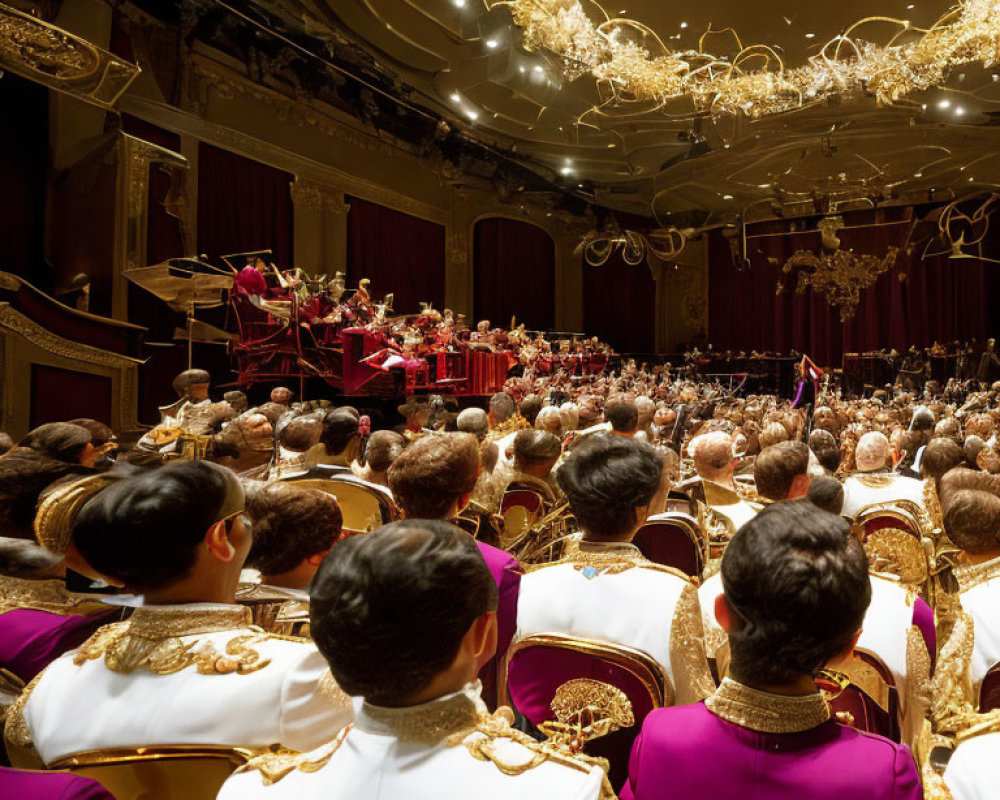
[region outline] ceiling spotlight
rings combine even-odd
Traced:
[[[466,0],[452,0],[454,6],[458,7],[459,8],[464,8],[466,5]]]
[[[960,106],[957,106],[954,111],[955,115],[958,116],[962,116],[965,112],[964,113],[964,108]]]
[[[478,118],[478,112],[474,110],[470,109],[465,112],[469,118],[474,121]]]
[[[915,178],[919,178],[923,177],[923,173],[919,171],[913,174]]]
[[[542,73],[544,68],[540,65],[536,64],[533,69],[537,73]]]
[[[946,109],[950,107],[951,104],[949,99],[945,99],[938,102],[938,107],[942,109]]]
[[[564,175],[568,175],[572,173],[571,167],[567,166],[565,166],[559,171]]]
[[[921,106],[922,110],[926,110],[927,109],[927,105],[926,104],[922,104]]]
[[[686,29],[688,27],[688,23],[685,21],[686,22],[681,22],[679,27],[682,29]]]
[[[732,200],[735,198],[731,195],[729,194],[727,194],[723,196],[723,200]]]
[[[613,143],[609,143],[607,146],[609,149],[617,147],[616,146],[616,144],[612,142]]]
[[[815,38],[815,34],[813,33],[809,33],[805,34],[805,36],[806,39],[811,39]]]
[[[526,68],[522,65],[518,67],[520,73],[522,73],[522,74],[526,72]]]
[[[494,49],[498,46],[498,42],[494,39],[490,39],[485,41],[486,47],[490,49]]]
[[[454,102],[460,102],[461,98],[459,94],[457,92],[453,92],[452,94],[451,92],[450,99]]]
[[[910,4],[906,6],[907,10],[912,10],[915,8],[915,4]]]
[[[584,184],[583,183],[579,183],[578,186],[578,188],[584,188]]]

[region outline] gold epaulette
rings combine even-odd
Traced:
[[[353,726],[348,726],[337,736],[335,740],[312,751],[302,753],[281,750],[271,753],[266,753],[251,759],[236,771],[238,774],[255,771],[260,773],[263,784],[267,786],[274,784],[294,771],[306,773],[314,773],[325,767],[340,747]]]
[[[0,614],[15,610],[33,610],[59,615],[76,615],[87,616],[98,613],[111,611],[113,607],[103,604],[100,596],[74,593],[68,591],[61,580],[29,580],[0,576]]]

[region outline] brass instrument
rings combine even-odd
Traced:
[[[504,549],[513,555],[523,564],[541,564],[556,560],[562,556],[557,546],[571,531],[572,514],[569,510],[569,503],[565,502],[554,508],[524,529],[521,533],[502,543]]]

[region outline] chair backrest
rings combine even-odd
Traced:
[[[929,579],[930,565],[927,547],[923,539],[918,518],[906,504],[893,502],[877,504],[863,508],[855,518],[854,531],[863,544],[873,570],[897,575],[905,585],[915,586],[925,583]]]
[[[646,716],[654,709],[672,703],[673,691],[668,679],[660,664],[643,651],[615,644],[551,633],[528,636],[513,645],[507,661],[506,690],[514,707],[535,727],[556,717],[551,705],[558,691],[569,682],[594,682],[611,686],[621,691],[630,703],[635,724],[587,744],[584,750],[590,755],[607,759],[609,763],[608,775],[613,785],[621,785],[627,776],[629,755]]]
[[[49,769],[66,771],[99,781],[118,800],[214,800],[222,784],[237,768],[245,763],[254,753],[230,747],[198,746],[151,746],[83,752],[62,758],[48,765]]]
[[[884,736],[900,743],[901,737],[899,692],[891,672],[881,659],[872,652],[857,648],[851,659],[836,666],[837,671],[845,674],[850,680],[849,685],[843,689],[821,675],[816,681],[819,687],[833,695],[829,702],[832,710],[841,720],[855,729]]]
[[[979,711],[983,713],[1000,708],[1000,663],[993,665],[987,672],[980,687],[979,700]]]
[[[540,491],[522,485],[512,484],[505,491],[501,500],[500,510],[504,520],[505,533],[509,536],[518,536],[545,514],[545,501]]]
[[[655,563],[676,568],[689,575],[700,579],[705,564],[707,552],[707,539],[696,519],[687,514],[675,512],[667,512],[648,519],[635,535],[632,542],[642,552],[644,556]]]
[[[400,512],[390,493],[348,474],[334,473],[328,478],[306,477],[287,481],[301,487],[318,489],[334,496],[337,500],[343,516],[343,526],[345,533],[363,533],[372,531],[400,517]]]

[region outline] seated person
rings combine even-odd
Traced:
[[[756,490],[759,496],[771,502],[798,498],[806,495],[811,480],[808,473],[809,461],[809,448],[802,441],[788,441],[779,443],[768,448],[759,455],[755,461],[753,471]]]
[[[361,435],[359,427],[359,415],[354,409],[345,407],[329,411],[324,415],[318,443],[308,450],[303,459],[303,463],[308,467],[320,465],[330,468],[334,472],[350,473],[350,466],[359,453]]]
[[[726,520],[730,529],[734,531],[754,516],[758,509],[744,500],[734,479],[735,463],[732,437],[725,432],[717,431],[696,436],[689,446],[696,472],[701,479],[701,486],[691,488],[694,498],[705,503]]]
[[[909,501],[923,508],[923,484],[914,478],[891,474],[892,454],[889,442],[885,435],[875,430],[864,434],[859,440],[855,452],[857,473],[847,478],[844,483],[845,497],[843,515],[853,520],[861,510],[873,504],[904,500]]]
[[[318,446],[323,429],[323,417],[313,413],[301,414],[295,417],[294,412],[287,412],[279,421],[275,429],[277,445],[277,451],[274,455],[274,462],[271,471],[271,478],[281,478],[304,473],[308,468],[305,464],[306,454]],[[319,450],[313,450],[314,457]]]
[[[926,446],[919,466],[924,485],[924,503],[933,531],[928,531],[937,538],[943,531],[943,521],[938,492],[941,478],[952,469],[962,465],[965,455],[965,450],[952,439],[940,437],[931,440]]]
[[[948,643],[942,651],[942,662],[963,649],[962,638],[971,639],[972,647],[967,663],[959,667],[968,677],[968,684],[972,691],[971,701],[978,707],[979,691],[987,671],[1000,661],[1000,621],[996,613],[1000,599],[1000,477],[961,468],[949,471],[941,480],[941,502],[944,513],[944,526],[947,536],[961,551],[963,566],[955,567],[953,574],[958,585],[957,600],[961,617]]]
[[[558,438],[548,432],[535,430],[519,431],[514,440],[513,447],[514,471],[511,481],[505,489],[527,489],[539,492],[545,502],[554,503],[562,495],[552,471],[562,454],[561,444]]]
[[[299,487],[293,483],[271,483],[252,486],[247,493],[246,511],[252,523],[253,539],[245,567],[258,571],[260,588],[289,590],[283,593],[307,602],[309,585],[324,557],[342,536],[342,513],[335,497],[319,489]]]
[[[33,539],[32,524],[40,496],[46,489],[59,481],[76,478],[93,473],[98,454],[92,443],[92,435],[87,428],[69,423],[48,423],[31,431],[11,450],[0,459],[0,536],[28,539]]]
[[[22,687],[29,682],[56,657],[79,646],[101,626],[121,617],[122,609],[102,603],[102,596],[78,594],[68,591],[64,581],[66,567],[64,558],[24,539],[0,539],[0,707],[5,708],[14,702]]]
[[[563,435],[562,416],[558,407],[554,406],[545,406],[536,417],[534,429],[547,432],[561,439]]]
[[[12,800],[100,800],[116,800],[98,781],[75,775],[35,771],[19,770],[0,766],[0,796]]]
[[[456,421],[457,431],[474,435],[480,444],[482,469],[472,496],[472,501],[482,508],[494,513],[499,510],[499,504],[505,482],[501,478],[505,469],[497,470],[499,455],[498,446],[487,439],[490,430],[488,415],[484,410],[477,408],[467,408],[458,414]]]
[[[605,419],[610,425],[612,435],[628,438],[634,437],[639,429],[639,412],[635,401],[622,397],[610,399],[604,410]]]
[[[811,478],[807,495],[807,499],[816,506],[828,512],[840,516],[843,507],[844,493],[842,484],[834,477],[829,475]]]
[[[45,767],[78,752],[146,746],[205,745],[264,748],[279,744],[299,751],[320,745],[351,720],[350,702],[326,673],[325,663],[311,642],[272,637],[252,626],[249,609],[233,604],[239,576],[251,543],[243,489],[234,473],[209,462],[178,462],[113,483],[88,501],[76,517],[71,536],[80,553],[94,569],[145,595],[145,603],[126,621],[102,627],[76,651],[57,658],[29,685],[9,712],[5,736],[21,757],[16,763],[27,767],[32,758]]]
[[[728,675],[710,699],[695,705],[655,710],[647,716],[633,749],[628,781],[619,796],[625,800],[710,797],[714,800],[744,800],[750,787],[767,800],[841,800],[850,796],[873,800],[919,800],[922,796],[919,778],[908,747],[838,724],[814,683],[814,675],[826,665],[850,655],[857,640],[870,596],[866,557],[859,542],[849,535],[847,522],[803,503],[780,503],[768,508],[739,530],[728,546],[722,561],[724,595],[716,601],[716,613],[730,637],[732,656]]]
[[[657,494],[662,491],[662,462],[652,446],[619,436],[592,436],[577,445],[560,470],[557,478],[583,534],[577,551],[528,573],[522,580],[517,613],[517,639],[539,633],[559,633],[623,645],[645,651],[663,667],[675,703],[697,702],[713,689],[703,646],[701,616],[695,587],[682,572],[649,562],[630,541],[646,520]]]
[[[496,643],[497,587],[471,539],[454,526],[439,521],[403,520],[339,544],[322,565],[312,587],[312,632],[337,681],[352,695],[364,698],[353,725],[328,745],[305,755],[261,757],[232,775],[218,795],[219,800],[340,800],[376,797],[415,800],[535,800],[539,798],[594,800],[601,795],[604,772],[577,759],[551,756],[535,741],[509,727],[503,714],[487,715],[480,700],[476,672],[492,656]]]
[[[396,460],[389,471],[389,486],[406,519],[454,520],[467,506],[479,474],[480,456],[478,443],[472,435],[460,433],[427,435],[413,442]],[[504,551],[477,539],[477,545],[499,589],[497,616],[498,638],[497,652],[505,655],[515,632],[521,569],[516,559]],[[498,670],[503,655],[485,664],[480,675],[483,685],[483,695],[491,709],[496,707]]]
[[[962,741],[951,756],[944,774],[944,781],[951,794],[951,800],[991,800],[996,794],[996,788],[1000,783],[1000,733],[994,724],[982,732]]]
[[[381,430],[373,432],[367,442],[365,453],[365,462],[363,466],[357,461],[353,462],[351,466],[352,473],[363,480],[388,488],[388,471],[394,461],[405,449],[407,442],[403,436],[391,430]]]

